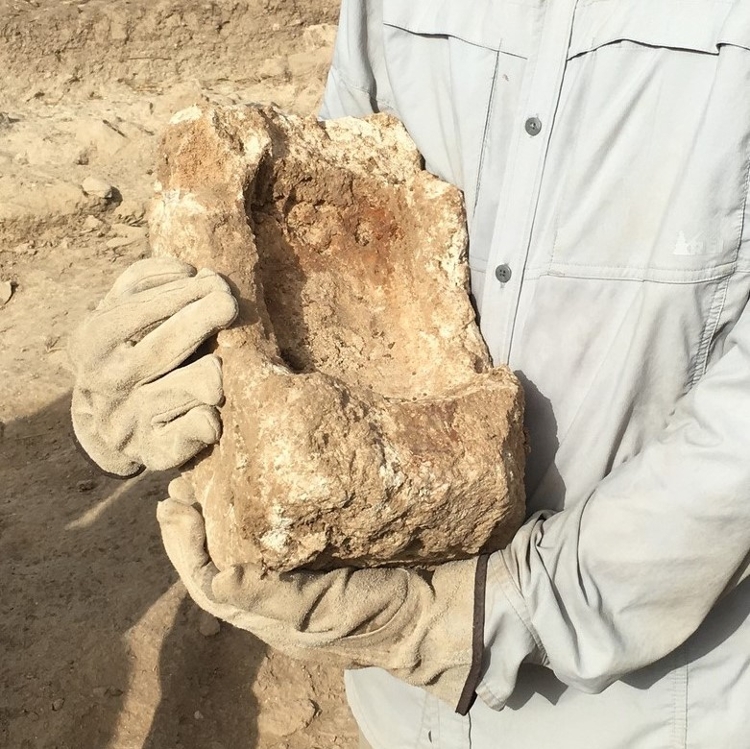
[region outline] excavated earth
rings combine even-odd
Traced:
[[[275,102],[284,109],[307,115],[318,109],[335,30],[338,0],[221,0],[0,0],[0,291],[11,285],[11,297],[0,294],[0,717],[0,748],[24,749],[355,749],[356,729],[344,699],[341,671],[296,662],[272,651],[250,635],[202,616],[186,595],[161,547],[154,504],[165,496],[169,476],[148,473],[124,483],[101,475],[78,454],[71,439],[68,409],[71,383],[65,348],[71,332],[127,266],[149,252],[145,212],[152,196],[158,140],[173,113],[191,105]],[[81,186],[91,176],[117,189],[109,200],[85,192]]]
[[[236,107],[192,109],[176,114],[164,140],[158,173],[160,190],[149,227],[154,251],[219,271],[231,281],[240,300],[240,319],[230,330],[219,333],[217,352],[224,364],[223,439],[188,474],[206,515],[209,549],[219,567],[248,561],[279,570],[347,565],[431,564],[499,548],[509,540],[523,518],[523,395],[515,376],[505,367],[492,367],[469,300],[465,220],[460,191],[422,170],[419,155],[401,123],[386,115],[326,122],[284,115],[271,108]]]
[[[249,635],[203,616],[186,595],[163,552],[154,515],[156,502],[165,496],[169,476],[148,473],[124,483],[101,475],[77,453],[70,436],[68,407],[71,383],[66,354],[68,336],[127,266],[150,252],[146,210],[152,195],[160,135],[175,112],[186,107],[274,102],[284,110],[308,116],[318,109],[334,35],[339,0],[0,0],[0,293],[0,652],[0,748],[28,749],[355,749],[356,730],[344,699],[341,671],[288,660]],[[89,177],[115,187],[108,199],[82,190]]]

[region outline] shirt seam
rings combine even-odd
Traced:
[[[524,275],[529,278],[540,278],[544,276],[559,278],[640,282],[676,285],[690,285],[722,280],[738,274],[750,274],[750,269],[740,268],[736,260],[710,269],[685,270],[662,268],[622,267],[589,265],[578,263],[555,263],[527,268]]]
[[[744,185],[744,193],[742,205],[740,211],[740,216],[738,230],[738,238],[735,259],[738,266],[742,266],[741,252],[743,244],[743,235],[747,218],[748,205],[750,192],[750,148],[746,154],[746,167]]]
[[[579,5],[582,8],[597,4],[618,2],[620,0],[580,0]],[[708,0],[709,3],[715,5],[733,5],[736,0]],[[692,0],[692,4],[702,4],[707,3],[707,0]]]
[[[386,99],[382,99],[377,96],[373,96],[372,89],[363,85],[359,85],[350,80],[342,71],[341,69],[334,64],[332,64],[330,69],[346,87],[365,94],[373,99],[377,103],[378,107],[391,110],[392,112],[396,112],[395,104]]]
[[[475,215],[479,196],[484,164],[485,164],[486,152],[489,136],[492,113],[496,92],[498,71],[499,67],[500,53],[496,52],[495,57],[495,61],[491,83],[490,93],[487,105],[480,156],[475,184],[474,197],[471,216],[472,222]]]
[[[692,372],[689,372],[689,386],[693,387],[706,371],[710,344],[713,339],[724,308],[729,286],[730,277],[726,277],[716,290],[713,296],[704,328],[695,356]]]
[[[679,650],[672,659],[673,671],[673,687],[672,738],[672,749],[686,749],[687,745],[688,690],[688,681],[689,675],[687,661],[688,650],[684,650],[681,658]]]
[[[727,277],[715,292],[694,362],[694,368],[689,379],[691,388],[702,377],[707,368],[710,345],[715,336],[725,305],[731,276]],[[739,262],[739,258],[743,243],[742,237],[744,229],[748,200],[748,193],[750,189],[750,156],[746,155],[746,163],[743,184],[743,196],[736,233],[736,241],[734,253],[734,261],[735,269]]]

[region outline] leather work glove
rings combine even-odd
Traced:
[[[123,273],[93,313],[79,327],[70,341],[69,353],[75,376],[71,412],[76,439],[87,455],[105,472],[122,477],[136,475],[144,466],[158,471],[181,465],[220,437],[220,424],[217,407],[223,397],[220,360],[209,354],[183,367],[178,367],[208,338],[231,323],[237,315],[237,304],[226,282],[213,271],[196,269],[174,258],[162,257],[138,261]]]
[[[193,502],[192,490],[186,480],[179,477],[169,485],[170,498],[158,503],[157,514],[166,551],[195,602],[211,614],[253,634],[271,646],[293,657],[323,660],[345,668],[375,666],[388,670],[401,680],[426,689],[465,715],[472,703],[481,665],[484,595],[487,556],[443,564],[430,573],[400,568],[358,569],[349,568],[326,572],[264,573],[254,565],[238,565],[219,571],[207,554],[205,527],[201,512]]]

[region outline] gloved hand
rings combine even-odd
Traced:
[[[198,507],[193,504],[192,489],[184,478],[178,478],[169,485],[170,498],[158,504],[157,514],[166,551],[195,602],[213,615],[249,631],[268,644],[292,657],[331,661],[344,668],[372,666],[382,667],[408,683],[423,687],[465,714],[470,706],[479,677],[481,661],[486,557],[444,564],[430,573],[397,568],[367,569],[340,569],[330,572],[264,573],[253,565],[241,565],[219,571],[206,553],[205,525]]]
[[[232,322],[238,313],[237,303],[225,281],[211,270],[198,270],[173,258],[161,257],[138,261],[122,274],[94,312],[81,325],[70,340],[69,353],[75,376],[71,413],[74,430],[81,447],[97,465],[110,474],[125,477],[139,472],[144,467],[161,470],[181,465],[206,446],[218,441],[221,425],[216,407],[223,398],[220,361],[209,354],[186,366],[178,368],[205,340]]]

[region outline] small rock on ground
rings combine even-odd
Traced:
[[[82,182],[81,186],[83,190],[87,195],[103,199],[109,199],[114,196],[115,188],[108,182],[97,177],[89,176]]]
[[[83,223],[83,229],[86,231],[94,231],[100,229],[104,224],[104,222],[92,215],[88,215]]]
[[[9,281],[0,281],[0,306],[6,304],[11,298],[13,294],[13,284]]]

